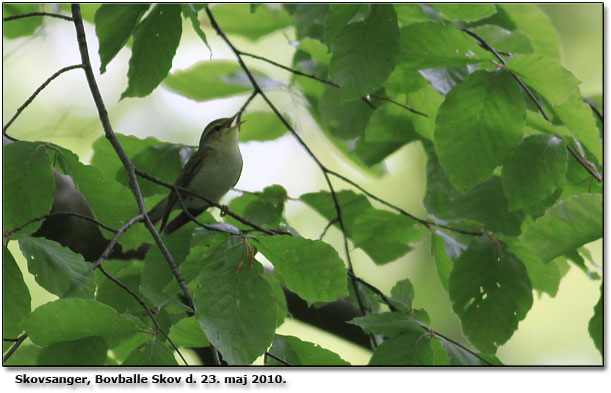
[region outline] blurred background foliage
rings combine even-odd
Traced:
[[[496,354],[506,364],[599,364],[600,356],[588,334],[587,325],[599,296],[599,288],[579,269],[573,268],[561,282],[558,294],[554,299],[545,294],[535,297],[534,305],[511,339]],[[196,145],[203,126],[213,119],[235,113],[249,94],[199,103],[176,94],[162,86],[145,98],[119,98],[127,85],[128,49],[123,49],[107,67],[107,72],[97,77],[115,131],[144,138],[150,136],[166,141]],[[426,155],[420,143],[407,144],[384,161],[386,173],[380,176],[377,170],[367,174],[342,158],[303,108],[303,102],[290,86],[291,74],[263,62],[247,58],[248,64],[281,82],[280,86],[269,89],[269,96],[279,109],[290,117],[302,137],[328,167],[346,175],[383,198],[419,216],[427,215],[422,203],[426,184]],[[93,142],[103,134],[83,72],[72,71],[62,75],[40,94],[11,127],[9,134],[23,140],[54,142],[71,150],[87,163],[91,159]],[[74,29],[71,23],[46,17],[34,35],[16,39],[3,38],[3,123],[7,122],[29,95],[49,76],[62,67],[80,62]],[[432,258],[429,237],[424,237],[413,251],[391,264],[376,266],[359,248],[352,251],[355,272],[387,293],[397,280],[408,276],[415,288],[414,307],[426,309],[431,317],[431,327],[464,343],[458,318],[453,314],[449,300],[439,281]],[[561,62],[582,82],[581,91],[584,96],[602,97],[602,68],[603,4],[540,4],[540,8],[551,18],[562,44]],[[281,184],[291,197],[326,188],[321,173],[313,162],[289,135],[264,143],[253,141],[241,144],[245,167],[237,187],[246,190],[260,190],[271,184]],[[185,69],[202,60],[217,59],[233,59],[231,52],[208,25],[203,25],[211,50],[206,48],[185,21],[181,41],[171,71]],[[231,36],[233,43],[243,50],[289,65],[293,57],[295,33],[293,29],[285,29],[258,39]],[[288,321],[278,330],[278,334],[293,334],[341,354],[353,364],[366,364],[371,353],[327,335],[321,340],[319,331]],[[287,208],[288,221],[306,237],[317,238],[327,222],[302,203],[289,201]],[[32,308],[47,302],[54,297],[38,286],[24,267],[24,258],[13,243],[9,248],[18,260],[32,294]],[[94,26],[88,22],[85,27],[94,69],[98,74],[100,63]],[[333,227],[324,239],[341,251],[341,233]],[[602,265],[602,240],[588,245],[595,261]],[[82,7],[84,16],[91,23],[97,4],[87,4]],[[260,98],[256,98],[248,111],[267,109]],[[228,193],[226,201],[239,194]],[[50,10],[57,6],[45,5]]]

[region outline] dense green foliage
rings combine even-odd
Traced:
[[[235,60],[202,59],[187,68],[169,73],[184,29],[193,28],[206,47],[216,24],[236,46],[282,31],[295,47],[290,86],[323,133],[319,136],[338,150],[342,160],[370,174],[384,176],[383,162],[406,143],[421,143],[427,154],[425,206],[429,217],[418,217],[372,198],[360,189],[321,189],[290,199],[282,185],[270,185],[259,192],[243,193],[229,202],[228,210],[261,227],[254,232],[251,225],[224,213],[219,224],[208,211],[197,218],[208,228],[191,223],[163,239],[193,297],[193,310],[185,304],[183,290],[160,248],[152,246],[142,261],[105,260],[103,267],[153,309],[160,326],[177,347],[216,347],[227,364],[250,364],[267,352],[294,365],[349,365],[340,355],[294,336],[276,334],[276,330],[289,315],[283,287],[315,307],[345,299],[366,313],[349,321],[374,338],[370,365],[497,365],[496,350],[510,339],[531,308],[536,293],[555,296],[569,260],[599,279],[583,262],[592,258],[583,246],[603,236],[602,167],[601,122],[579,92],[579,81],[559,63],[559,42],[548,18],[533,4],[487,4],[375,4],[197,5],[103,4],[84,7],[84,20],[94,24],[99,46],[101,74],[125,46],[132,50],[123,97],[144,97],[162,88],[199,102],[234,96],[246,97],[253,92],[249,72],[264,92],[284,84]],[[3,247],[3,333],[13,339],[24,333],[37,348],[28,359],[17,357],[6,364],[177,365],[175,349],[135,299],[78,253],[55,241],[34,236],[54,202],[54,175],[69,175],[97,221],[117,230],[140,212],[124,166],[105,136],[98,137],[89,166],[66,148],[49,143],[16,141],[3,148],[3,242],[17,241],[36,283],[59,299],[30,310],[30,292],[9,248]],[[377,265],[391,264],[412,250],[416,242],[429,238],[442,287],[473,350],[431,330],[427,310],[413,309],[414,289],[409,280],[398,281],[386,297],[348,275],[349,253],[358,247]],[[183,145],[116,134],[135,167],[172,184],[193,149]],[[347,243],[336,249],[323,239],[305,239],[286,217],[285,206],[289,200],[304,204],[344,234]],[[290,133],[271,107],[266,111],[245,109],[240,141],[271,141]],[[117,239],[124,252],[155,242],[143,223],[136,223]],[[3,22],[6,39],[29,36],[41,27],[41,16]],[[164,186],[138,178],[148,210],[170,191]],[[602,354],[602,285],[600,300],[587,329]],[[38,5],[4,5],[4,17],[40,10]],[[264,258],[273,265],[273,273],[263,268]],[[282,364],[272,357],[264,358],[267,365]],[[106,240],[116,234],[100,228]],[[297,119],[287,119],[300,132]]]

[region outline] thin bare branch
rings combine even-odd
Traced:
[[[344,249],[349,271],[353,272],[353,266],[349,250],[345,224],[343,220],[341,207],[338,200],[336,192],[329,176],[328,170],[311,150],[309,147],[271,101],[263,91],[249,69],[244,62],[239,51],[228,38],[217,22],[208,6],[205,9],[212,26],[219,35],[235,55],[240,66],[247,76],[253,88],[263,99],[274,113],[318,166],[322,172],[331,194],[339,223],[343,236]],[[351,280],[354,291],[361,313],[366,315],[366,309],[363,300],[362,300],[355,281]],[[372,348],[375,348],[376,343],[372,335],[369,336],[372,344]]]
[[[364,285],[375,293],[381,298],[391,311],[396,312],[400,312],[383,292],[373,285],[367,282],[361,278],[349,272],[349,275],[359,282]],[[434,335],[442,338],[458,346],[471,354],[476,357],[482,362],[488,365],[492,365],[491,363],[476,353],[459,343],[438,332],[431,329],[425,324],[421,322],[420,325],[421,327]]]
[[[141,214],[133,217],[117,230],[114,237],[110,241],[103,252],[94,265],[92,269],[94,269],[101,266],[105,259],[110,255],[114,248],[120,236],[128,229],[133,225],[138,222],[142,221],[145,217]]]
[[[38,94],[56,78],[60,75],[68,71],[79,68],[83,68],[83,64],[78,64],[65,67],[59,70],[49,77],[44,83],[40,85],[30,97],[18,108],[16,112],[13,116],[3,127],[3,135],[8,128],[17,118],[26,107],[35,99]]]
[[[261,56],[241,51],[236,49],[238,55],[245,56],[260,60],[297,75],[312,79],[336,88],[341,88],[340,85],[328,79],[322,78],[312,74],[288,67],[272,60]],[[374,94],[370,94],[369,96],[388,102],[403,108],[413,113],[426,117],[428,117],[428,115],[400,103],[385,96]],[[361,99],[375,111],[376,107],[368,97],[361,97]]]
[[[53,212],[42,216],[34,218],[21,225],[20,226],[10,230],[8,230],[3,233],[3,237],[8,237],[24,228],[33,223],[39,221],[52,217],[59,216],[72,216],[77,217],[81,219],[89,221],[111,232],[116,233],[117,229],[110,227],[91,217],[84,215],[72,212]]]
[[[161,332],[181,358],[184,364],[188,366],[187,362],[178,348],[160,325],[156,319],[153,312],[139,296],[127,286],[119,280],[110,274],[100,265],[96,266],[101,273],[131,295],[145,310],[154,324],[157,330]]]
[[[252,228],[269,235],[290,235],[290,233],[285,231],[264,228],[232,211],[225,206],[215,201],[213,201],[197,193],[191,189],[175,185],[176,184],[169,183],[145,172],[135,167],[135,173],[139,176],[170,189],[176,189],[206,202],[211,206],[219,209],[222,213],[230,216],[242,223]]]
[[[17,339],[13,345],[3,357],[3,365],[19,347],[28,336],[25,332]]]
[[[594,167],[586,160],[574,151],[568,143],[565,143],[567,149],[572,155],[594,178],[600,182],[602,182],[602,177]],[[509,72],[512,76],[526,93],[537,107],[544,118],[551,123],[551,121],[541,104],[537,99],[534,94],[519,77],[512,72]],[[482,47],[494,54],[497,59],[501,62],[504,67],[506,63],[505,59],[500,55],[498,51],[489,44],[479,35],[465,28],[460,28],[460,30],[475,38]],[[598,117],[602,119],[600,112]]]
[[[144,223],[147,228],[153,237],[157,245],[165,258],[185,297],[189,307],[193,308],[193,298],[187,285],[179,270],[177,265],[162,239],[148,216],[145,204],[135,171],[134,165],[129,158],[117,138],[112,128],[109,117],[94,75],[88,53],[86,37],[85,33],[79,4],[73,4],[71,6],[79,50],[88,85],[91,92],[106,136],[125,168],[128,175],[130,186],[134,195],[140,212],[144,217]]]
[[[6,22],[19,19],[31,17],[42,16],[46,16],[50,17],[57,18],[69,21],[73,21],[73,18],[69,16],[60,14],[45,12],[31,12],[33,13],[29,13],[17,15],[6,17],[3,18],[3,22]]]
[[[294,366],[291,363],[279,357],[268,351],[269,352],[265,352],[264,356],[266,357],[270,357],[278,361],[286,366]]]

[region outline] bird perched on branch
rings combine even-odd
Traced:
[[[192,190],[197,194],[208,200],[216,202],[236,184],[241,174],[243,161],[239,148],[238,133],[241,122],[235,121],[239,114],[237,114],[229,118],[221,118],[208,123],[201,135],[198,151],[189,160],[181,171],[174,185]],[[190,221],[189,213],[194,217],[200,214],[210,206],[207,202],[187,192],[180,192],[180,196],[174,188],[168,196],[160,202],[148,213],[150,218],[154,222],[161,220],[160,232],[170,234]],[[176,209],[183,209],[183,203],[189,214],[183,210],[175,219],[168,223],[171,212]]]

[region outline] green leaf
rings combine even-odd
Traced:
[[[354,138],[363,135],[365,129],[373,112],[372,108],[360,99],[348,100],[343,100],[344,95],[341,89],[329,86],[325,86],[324,93],[319,102],[319,108],[321,119],[326,127],[332,135],[338,138],[347,139]]]
[[[274,293],[275,301],[277,308],[277,322],[276,326],[279,327],[284,323],[284,321],[288,315],[287,300],[283,289],[282,284],[279,279],[274,275],[265,274],[264,276],[267,280],[271,286]]]
[[[166,77],[172,65],[172,61],[179,43],[182,31],[181,9],[180,5],[172,4],[159,4],[154,7],[134,32],[134,41],[132,47],[132,55],[129,62],[128,81],[128,88],[122,93],[121,98],[128,97],[144,97],[151,93]]]
[[[506,68],[514,74],[520,77],[527,85],[535,90],[548,100],[552,104],[557,105],[566,102],[569,97],[575,93],[580,82],[572,73],[561,66],[559,62],[550,58],[534,54],[520,54],[513,57],[507,61]]]
[[[227,60],[211,60],[197,63],[189,68],[184,70],[178,70],[168,76],[164,82],[164,86],[173,91],[188,98],[199,102],[232,96],[238,94],[251,91],[252,87],[241,68],[236,62]],[[251,69],[251,72],[258,82],[269,83],[268,78],[262,73]]]
[[[442,166],[449,179],[458,190],[464,192],[469,190],[489,177],[495,169],[521,140],[526,114],[525,105],[519,87],[510,74],[504,71],[489,72],[485,71],[477,71],[455,86],[447,95],[437,114],[435,134],[435,148]]]
[[[277,139],[285,135],[288,131],[285,126],[274,113],[268,112],[251,112],[242,117],[244,124],[240,125],[239,141],[242,143],[252,141],[259,141],[263,142]]]
[[[435,231],[431,237],[431,248],[435,261],[435,265],[441,284],[446,291],[448,290],[448,282],[450,279],[450,275],[454,266],[454,262],[449,256],[444,243],[444,237],[448,238],[449,236],[439,231]]]
[[[370,209],[357,216],[351,228],[351,237],[355,246],[360,248],[368,254],[376,264],[384,264],[395,260],[404,255],[413,248],[408,244],[419,239],[421,235],[420,231],[413,226],[417,223],[412,219],[403,215],[375,209]]]
[[[526,270],[522,262],[510,254],[503,253],[501,245],[492,241],[487,235],[474,239],[469,246],[455,262],[449,281],[449,292],[453,309],[460,319],[463,332],[477,348],[486,353],[495,353],[498,347],[507,341],[516,329],[520,320],[524,319],[533,302],[531,284]]]
[[[399,214],[373,208],[365,196],[351,191],[344,190],[336,193],[342,213],[342,217],[347,236],[353,240],[356,246],[362,249],[378,264],[384,264],[402,256],[411,249],[410,243],[420,238],[421,232],[413,227],[414,221],[410,218]],[[336,214],[334,203],[331,194],[325,191],[315,193],[302,194],[299,198],[330,221],[335,220]]]
[[[407,69],[400,64],[386,82],[385,87],[389,90],[399,94],[405,94],[405,101],[408,106],[421,112],[427,115],[426,117],[414,113],[408,112],[403,109],[402,117],[411,122],[414,131],[421,136],[431,141],[433,140],[436,113],[444,98],[419,72]]]
[[[349,323],[359,326],[366,332],[391,338],[398,336],[407,332],[418,331],[424,331],[422,322],[411,316],[400,312],[381,312],[383,313],[370,314],[352,319]]]
[[[501,178],[503,189],[508,199],[510,211],[522,208],[529,208],[549,197],[559,188],[563,185],[567,169],[567,152],[563,141],[559,138],[547,135],[535,135],[525,138],[509,157],[505,160]]]
[[[484,228],[488,230],[514,235],[520,234],[520,227],[523,215],[520,211],[509,212],[507,199],[504,193],[499,176],[493,176],[466,193],[459,193],[450,183],[433,154],[430,151],[427,166],[427,191],[425,196],[424,205],[429,213],[440,219],[449,220],[474,220],[482,224],[475,224],[460,223],[461,228],[478,230]]]
[[[93,272],[90,263],[85,262],[83,256],[75,253],[56,242],[43,238],[27,237],[19,240],[20,248],[28,263],[28,270],[35,278],[37,283],[50,292],[61,298],[66,297],[93,298],[95,284]]]
[[[133,333],[140,332],[142,328],[141,323],[136,318],[126,315],[120,314],[115,310],[108,306],[93,300],[71,298],[73,299],[61,299],[47,303],[35,309],[24,321],[22,325],[32,342],[37,345],[45,346],[64,341],[68,341],[95,336],[108,336],[123,333]]]
[[[230,34],[236,34],[254,41],[275,31],[289,27],[294,21],[287,12],[281,9],[272,10],[265,5],[257,7],[253,12],[248,4],[217,4],[212,9],[212,13],[225,33]]]
[[[448,20],[468,22],[476,21],[487,17],[496,13],[496,7],[492,4],[486,4],[482,3],[474,4],[449,4],[433,4],[433,7],[440,11],[441,15]]]
[[[329,8],[325,20],[325,42],[331,43],[336,35],[344,28],[363,6],[363,4],[329,4]]]
[[[37,365],[42,366],[76,366],[80,367],[87,366],[101,366],[105,364],[107,357],[108,346],[105,340],[100,337],[87,337],[80,339],[56,343],[41,349],[38,355]]]
[[[400,3],[398,4],[393,4],[397,15],[399,24],[401,27],[416,23],[426,22],[429,21],[429,17],[423,11],[419,4]]]
[[[319,41],[309,38],[305,38],[300,41],[298,47],[297,45],[297,50],[303,51],[310,55],[311,59],[319,63],[323,64],[327,64],[330,62],[331,54],[329,51],[328,47]]]
[[[531,252],[529,248],[522,244],[521,240],[514,238],[504,238],[503,241],[507,246],[507,250],[521,260],[527,270],[533,289],[547,293],[552,297],[556,296],[559,286],[561,278],[560,271],[557,264],[553,263],[545,263]]]
[[[528,246],[543,262],[547,262],[557,257],[572,251],[581,246],[598,239],[603,236],[603,202],[601,194],[583,194],[560,201],[555,205],[547,210],[544,215],[538,218],[532,225],[528,226],[520,237],[523,243]]]
[[[176,366],[177,364],[176,360],[175,360],[173,351],[169,348],[167,344],[162,343],[160,339],[154,339],[137,348],[128,356],[122,364],[122,366]]]
[[[184,318],[170,328],[169,335],[170,339],[174,342],[176,346],[191,347],[197,347],[195,348],[211,346],[197,320],[193,315],[193,317]]]
[[[193,28],[196,33],[204,43],[211,52],[212,52],[207,40],[206,36],[204,32],[201,28],[201,25],[198,16],[198,11],[203,8],[202,4],[195,5],[193,4],[181,4],[181,8],[184,15],[190,19]]]
[[[414,298],[414,288],[411,282],[407,278],[403,280],[397,281],[391,290],[391,299],[397,306],[401,306],[401,308],[408,312],[410,312],[412,308],[412,302]]]
[[[343,261],[339,257],[336,250],[326,243],[316,240],[315,241],[295,236],[261,236],[256,238],[257,249],[274,265],[276,272],[287,288],[308,302],[314,302],[318,301],[329,302],[348,295],[347,288],[347,276]]]
[[[275,335],[270,352],[275,355],[295,366],[348,366],[351,364],[344,360],[337,354],[314,343],[303,341],[296,337],[283,335]],[[266,357],[266,365],[273,366],[284,365],[271,357]]]
[[[193,149],[184,146],[160,142],[160,144],[146,147],[140,152],[131,157],[132,163],[139,169],[155,176],[160,179],[170,183],[174,183],[178,177],[183,166],[183,158],[191,155]],[[165,187],[140,177],[138,180],[143,196],[146,197],[153,195],[162,194],[167,195],[170,191]],[[122,165],[117,174],[116,180],[129,187],[129,179],[126,171]]]
[[[596,347],[603,356],[603,330],[604,332],[603,323],[604,316],[603,311],[603,286],[601,283],[601,295],[598,302],[594,307],[594,314],[590,320],[588,326],[588,331]]]
[[[42,145],[37,143],[17,141],[3,147],[3,227],[7,230],[15,229],[25,224],[30,220],[47,214],[51,210],[55,188],[51,164],[46,148]],[[41,224],[41,220],[25,227],[15,235],[20,236],[26,236],[37,230]]]
[[[401,28],[400,33],[402,66],[409,69],[418,70],[428,68],[456,67],[491,60],[490,54],[478,47],[474,40],[465,33],[452,26],[433,22],[424,22],[411,25]]]
[[[290,13],[294,14],[297,39],[308,38],[316,39],[322,42],[324,41],[324,25],[329,5],[320,3],[322,4],[300,4],[292,6],[288,4],[283,5]]]
[[[15,338],[23,331],[20,327],[20,322],[30,314],[31,308],[31,297],[28,289],[24,281],[23,276],[18,266],[11,253],[5,245],[3,245],[3,268],[2,283],[3,287],[2,306],[2,317],[3,337],[8,338]]]
[[[127,42],[139,22],[141,17],[149,8],[151,4],[103,4],[95,13],[95,21],[96,33],[99,43],[99,47],[98,52],[101,60],[100,73],[106,72],[106,67],[115,56]]]
[[[126,290],[110,280],[98,270],[96,272],[96,280],[97,286],[95,296],[96,300],[112,307],[119,312],[123,313],[127,312],[131,312],[135,314],[142,312],[142,306],[133,296],[126,296]],[[135,293],[141,295],[139,287],[141,282],[141,276],[144,263],[141,261],[133,261],[127,265],[124,260],[105,260],[103,265],[105,270],[123,283]]]
[[[374,352],[370,360],[369,365],[376,366],[384,366],[397,365],[408,366],[417,365],[430,366],[434,365],[433,350],[431,346],[431,336],[425,331],[421,329],[420,330],[408,331],[398,336],[388,339],[378,346]]]
[[[201,260],[201,269],[194,295],[195,315],[211,344],[215,346],[229,364],[246,365],[251,363],[266,351],[273,339],[276,326],[277,308],[273,291],[269,283],[263,276],[263,267],[257,262],[249,267],[248,252],[243,239],[231,238],[223,249],[212,257]],[[198,252],[205,253],[205,248],[197,247],[191,250],[191,255]]]
[[[593,113],[589,106],[583,99],[577,90],[572,96],[562,104],[554,106],[554,112],[571,132],[572,135],[576,138],[587,148],[589,152],[593,154],[600,165],[603,161],[603,147],[602,143]]]
[[[396,14],[392,5],[382,4],[372,5],[371,13],[365,21],[352,23],[347,26],[338,33],[331,43],[332,56],[329,67],[330,78],[341,86],[342,96],[346,99],[354,99],[371,93],[383,84],[396,65],[400,48],[399,43],[399,32]]]
[[[42,16],[36,16],[32,17],[27,17],[2,23],[3,36],[9,39],[12,39],[30,35],[35,32],[38,27],[41,26],[43,20]],[[40,4],[11,4],[3,3],[3,18],[40,11]]]
[[[513,3],[511,4],[496,4],[499,14],[504,14],[510,21],[511,25],[509,29],[523,32],[531,39],[534,52],[551,58],[560,59],[560,42],[554,27],[548,15],[535,4],[519,4]]]
[[[498,51],[503,51],[513,53],[532,53],[533,49],[530,38],[521,32],[519,31],[510,31],[495,25],[483,25],[470,29],[475,33],[482,37],[484,40]]]
[[[154,302],[161,301],[166,301],[169,296],[165,289],[173,280],[173,275],[167,261],[158,247],[154,247],[147,252],[144,262],[144,267],[142,273],[141,285],[161,297]],[[196,224],[189,223],[171,234],[163,237],[164,242],[175,263],[181,267],[190,251],[194,251],[191,248],[191,235]],[[185,278],[188,282],[190,279]]]
[[[479,366],[483,364],[480,359],[462,347],[454,343],[443,338],[440,338],[441,343],[444,350],[447,356],[447,364],[451,366]]]
[[[259,225],[272,227],[277,226],[281,223],[284,210],[284,205],[288,197],[286,190],[281,185],[273,185],[265,188],[262,192],[252,193],[246,193],[232,200],[229,205],[230,210],[243,217]],[[225,221],[247,230],[248,226],[228,216]]]

